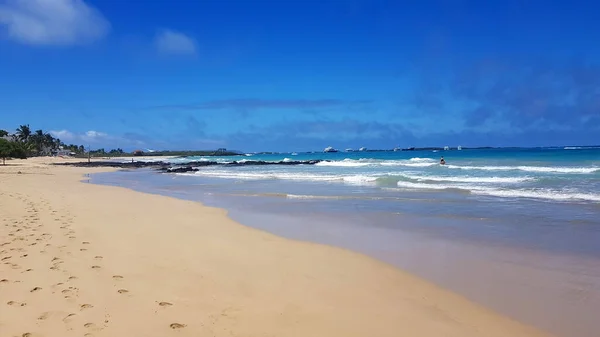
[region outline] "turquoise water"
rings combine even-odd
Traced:
[[[233,219],[243,224],[290,238],[338,246],[364,253],[419,275],[521,321],[540,327],[561,336],[592,337],[598,328],[594,313],[600,310],[600,171],[600,149],[510,149],[431,151],[274,154],[228,157],[200,157],[171,159],[174,164],[195,161],[217,161],[224,164],[234,161],[288,161],[325,160],[315,165],[294,165],[202,166],[197,173],[165,174],[150,170],[132,170],[92,175],[93,183],[127,187],[135,190],[202,202],[207,205],[225,208]],[[441,155],[445,158],[447,165],[439,165]]]
[[[95,182],[129,187],[147,192],[163,194],[199,201],[237,213],[241,222],[246,223],[250,213],[261,216],[275,214],[317,221],[317,219],[368,227],[391,228],[402,226],[435,234],[557,251],[567,251],[600,257],[600,163],[600,148],[571,149],[557,148],[538,149],[504,149],[429,151],[272,154],[264,155],[250,154],[233,157],[196,157],[171,159],[174,164],[195,161],[215,161],[223,163],[246,161],[303,161],[315,159],[325,160],[315,165],[267,165],[229,166],[225,165],[200,167],[198,172],[177,174],[159,174],[149,171],[143,174],[122,173],[96,176]],[[446,159],[446,165],[439,165],[441,155]],[[408,215],[412,221],[403,221]]]
[[[259,180],[263,182],[270,181],[274,183],[287,181],[329,184],[362,185],[371,193],[381,192],[387,195],[394,191],[399,193],[418,192],[451,192],[510,199],[521,198],[560,202],[591,203],[600,203],[600,148],[544,148],[540,149],[502,149],[435,151],[361,152],[316,153],[253,155],[234,157],[194,157],[172,160],[179,163],[195,160],[214,160],[222,162],[255,160],[270,161],[303,161],[316,159],[327,160],[316,165],[278,166],[204,167],[194,175],[198,177],[228,179],[238,181]],[[338,190],[342,195],[318,194],[307,190],[300,194],[287,193],[289,198],[334,197],[345,197],[344,191]],[[441,155],[446,159],[446,165],[438,165]]]

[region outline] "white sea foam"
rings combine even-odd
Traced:
[[[600,194],[584,193],[576,193],[556,191],[540,190],[510,190],[490,189],[488,190],[477,190],[472,192],[475,194],[488,195],[493,196],[511,198],[533,198],[554,200],[561,201],[565,201],[582,200],[587,201],[600,202]]]
[[[438,190],[451,189],[459,189],[470,190],[482,188],[478,186],[459,185],[445,184],[435,184],[419,183],[403,181],[398,181],[397,186],[402,188],[419,190],[424,189]]]
[[[397,166],[416,167],[428,167],[438,165],[437,163],[427,162],[414,162],[394,161],[387,161],[389,162],[384,162],[380,164],[383,166]]]
[[[430,158],[426,158],[414,157],[415,158],[410,158],[409,161],[414,162],[436,162],[436,160]]]
[[[340,161],[325,161],[315,164],[318,166],[345,167],[364,167],[368,166],[401,167],[429,167],[439,165],[436,159],[415,157],[407,160],[386,160],[364,159],[355,160],[347,158]],[[580,174],[588,174],[596,172],[600,172],[600,167],[563,167],[533,166],[473,166],[451,165],[445,165],[445,167],[450,169],[473,170],[496,171],[520,171],[536,173]]]
[[[596,172],[600,172],[600,167],[555,167],[533,166],[470,166],[448,165],[445,166],[450,169],[475,170],[498,171],[509,171],[516,170],[528,172],[541,173],[548,173],[581,174],[588,174]]]
[[[447,176],[427,176],[421,175],[401,174],[401,176],[405,177],[412,180],[423,181],[441,181],[446,182],[469,183],[488,183],[495,184],[493,183],[508,184],[516,184],[536,180],[531,177],[481,177]]]
[[[286,198],[291,199],[325,199],[322,197],[311,195],[300,195],[292,194],[288,194],[287,193]]]
[[[384,160],[370,159],[364,158],[356,160],[347,158],[343,160],[339,161],[325,161],[315,164],[318,166],[345,167],[355,167],[378,166],[396,166],[419,167],[426,167],[430,166],[437,165],[437,161],[429,158],[413,158],[405,160]]]
[[[193,173],[197,176],[205,176],[209,177],[230,179],[249,180],[267,180],[271,179],[292,180],[317,181],[327,181],[342,180],[342,177],[331,175],[320,175],[301,173],[271,172],[239,172],[220,170],[203,170]]]
[[[362,167],[372,165],[372,163],[365,162],[361,162],[357,160],[346,160],[346,159],[342,161],[323,161],[316,164],[314,165],[321,166],[342,167]]]
[[[489,187],[485,187],[478,185],[437,184],[429,184],[400,181],[396,184],[401,188],[415,190],[434,190],[457,189],[464,190],[474,194],[485,195],[508,198],[525,198],[544,199],[562,201],[571,201],[578,200],[600,202],[600,194],[574,192],[570,191],[560,191],[544,189],[504,189]]]
[[[343,176],[342,180],[346,183],[353,184],[361,185],[366,184],[371,184],[375,182],[378,178],[378,176],[368,175],[354,175],[350,176]]]
[[[504,184],[516,184],[536,180],[531,177],[491,177],[431,176],[407,173],[398,173],[394,172],[350,175],[326,174],[312,174],[304,172],[275,172],[271,171],[261,172],[251,172],[228,170],[201,170],[192,174],[203,176],[219,178],[247,180],[265,180],[274,179],[304,181],[317,181],[340,182],[357,185],[372,185],[378,182],[382,184],[394,184],[400,180],[413,180],[418,182],[435,181],[442,182],[465,183]]]

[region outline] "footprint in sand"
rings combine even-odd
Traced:
[[[28,333],[24,333],[20,336],[23,337],[30,337],[34,336],[32,334],[27,332]]]
[[[87,245],[90,244],[89,242],[85,241],[81,243]]]
[[[101,256],[95,256],[95,259],[103,259],[103,257]]]
[[[45,320],[49,317],[49,313],[48,312],[44,312],[44,313],[40,315],[37,319],[40,320]]]
[[[120,294],[125,294],[129,292],[128,290],[124,289],[119,289],[118,292]]]
[[[10,281],[7,279],[2,279],[1,281],[0,279],[0,283],[7,283]]]
[[[166,302],[162,301],[164,302],[159,302],[158,305],[162,307],[165,307],[172,306],[172,303],[168,302]]]
[[[32,289],[29,291],[33,293],[34,292],[36,292],[42,290],[42,288],[40,287],[36,287]]]
[[[95,265],[90,268],[95,269],[100,269],[101,267],[102,266]]]
[[[7,305],[16,306],[22,306],[20,307],[26,306],[26,303],[21,303],[13,301],[9,301],[8,303],[7,301]]]
[[[123,279],[123,276],[119,275],[114,275],[112,278],[116,280],[120,280]]]
[[[71,276],[67,279],[70,280],[74,280],[78,278],[75,276]]]
[[[81,248],[80,251],[87,251],[87,249],[83,248]]]
[[[93,305],[89,304],[83,304],[80,306],[80,310],[83,310],[93,308]]]
[[[72,317],[76,315],[73,313],[68,314],[65,318],[64,316],[63,321],[65,321],[65,322],[71,318]]]
[[[91,331],[95,331],[102,330],[102,328],[97,326],[96,324],[92,323],[87,323],[83,325],[85,326],[84,327],[93,330]]]
[[[170,328],[175,329],[185,328],[186,326],[186,324],[176,323],[172,323],[171,325],[170,323]]]

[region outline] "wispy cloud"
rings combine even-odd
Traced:
[[[96,147],[126,147],[143,146],[147,143],[138,136],[140,135],[130,134],[126,134],[119,136],[93,130],[78,133],[67,130],[50,130],[50,134],[66,143],[72,143],[80,145],[90,145]]]
[[[413,104],[419,112],[431,114],[442,114],[461,106],[464,127],[478,129],[489,127],[507,130],[555,130],[568,129],[585,131],[590,128],[595,116],[600,116],[600,64],[578,60],[508,60],[489,57],[489,58],[470,62],[466,65],[458,65],[453,70],[453,75],[446,77],[430,73],[421,80],[435,83],[419,93],[419,100]]]
[[[183,104],[161,105],[150,107],[154,109],[195,110],[210,110],[233,109],[245,109],[249,110],[260,109],[313,109],[335,107],[350,105],[370,104],[372,101],[366,100],[360,100],[350,101],[338,99],[316,99],[312,100],[308,99],[229,99],[225,100],[218,100],[208,101],[196,104]]]
[[[75,133],[68,130],[51,130],[50,134],[57,138],[61,139],[64,142],[71,142],[75,141],[84,142],[90,142],[95,143],[108,140],[115,138],[111,136],[106,133],[93,130],[81,133]]]
[[[96,41],[107,35],[110,29],[110,24],[99,11],[87,4],[82,0],[9,0],[3,4],[0,4],[0,28],[4,28],[7,38],[24,44],[35,45],[56,45],[60,46],[86,44]]]
[[[180,55],[195,55],[197,52],[197,47],[196,42],[193,38],[188,36],[184,34],[173,30],[166,29],[161,31],[156,35],[155,40],[155,44],[157,49],[161,54]]]

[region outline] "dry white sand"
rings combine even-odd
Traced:
[[[541,332],[504,317],[407,273],[359,254],[332,247],[289,240],[240,225],[229,219],[223,210],[206,207],[200,204],[113,187],[92,185],[81,182],[83,174],[100,171],[96,169],[48,166],[48,159],[11,161],[0,170],[0,336],[278,336],[344,336],[423,336],[490,337],[547,336]]]

